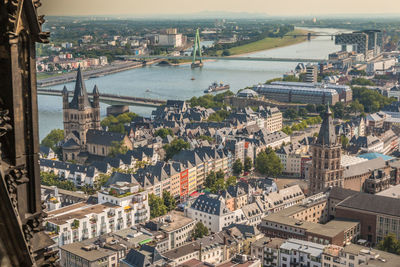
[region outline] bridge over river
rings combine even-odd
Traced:
[[[111,94],[101,93],[99,98],[100,102],[105,103],[111,105],[123,105],[136,106],[153,107],[157,107],[162,105],[166,103],[166,101],[162,100],[146,98],[126,96],[116,95],[118,94]],[[62,96],[62,90],[48,89],[38,88],[37,92],[39,96],[40,95],[57,96]],[[88,92],[89,98],[93,98],[93,94],[89,93]],[[74,93],[70,90],[69,94],[71,97]]]

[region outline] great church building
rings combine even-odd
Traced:
[[[65,142],[63,146],[63,154],[64,160],[77,160],[80,153],[87,151],[87,134],[89,130],[101,130],[100,119],[99,90],[95,85],[92,93],[93,95],[93,102],[89,99],[82,74],[81,69],[78,68],[76,81],[73,98],[69,103],[69,94],[67,89],[64,85],[63,94],[63,118]]]

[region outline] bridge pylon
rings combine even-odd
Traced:
[[[201,67],[203,66],[202,57],[202,52],[200,42],[200,37],[199,30],[197,27],[195,38],[193,49],[193,57],[192,61],[191,68]],[[198,63],[196,59],[197,55],[197,50],[199,54],[198,61],[199,59]]]

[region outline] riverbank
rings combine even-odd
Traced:
[[[243,61],[224,60],[205,62],[205,67],[192,69],[188,65],[180,66],[167,66],[163,67],[154,65],[150,67],[135,69],[101,77],[85,80],[86,88],[93,88],[96,83],[101,93],[115,94],[164,100],[170,99],[183,100],[204,95],[203,91],[214,81],[222,81],[230,84],[231,91],[236,93],[240,89],[280,76],[296,67],[296,62]],[[327,54],[340,50],[329,36],[318,36],[310,42],[306,41],[294,45],[257,52],[246,56],[250,57],[293,58],[327,58]],[[40,132],[40,139],[42,139],[54,128],[63,128],[62,97],[40,95],[38,99]],[[150,116],[154,108],[131,106],[130,110],[142,116]],[[325,34],[336,34],[339,29],[330,29],[323,31],[316,29],[303,29]],[[101,102],[101,117],[106,116],[106,105]],[[50,88],[62,91],[64,83]],[[65,84],[69,90],[73,89],[74,83]]]
[[[296,38],[293,36],[285,36],[282,38],[272,38],[268,37],[261,40],[244,45],[231,48],[228,50],[231,56],[239,56],[246,55],[250,53],[273,49],[292,45],[307,41],[307,36],[297,36]],[[306,35],[313,32],[301,29],[296,29],[288,34],[293,35]]]
[[[156,59],[149,61],[143,62],[127,61],[123,61],[115,63],[111,65],[108,65],[98,68],[84,71],[83,74],[88,79],[92,78],[96,78],[120,72],[143,67],[147,65],[152,65],[161,61]],[[43,73],[39,73],[37,83],[39,87],[44,87],[67,83],[75,81],[76,77],[76,70],[68,73],[55,73],[51,74]]]
[[[272,49],[284,47],[301,43],[307,41],[307,36],[303,36],[309,33],[313,33],[313,31],[306,30],[300,29],[296,29],[288,34],[293,35],[303,35],[298,37],[290,36],[286,36],[282,38],[267,38],[254,42],[244,45],[235,47],[228,49],[230,53],[230,56],[245,56],[249,54],[257,52],[270,50]],[[174,62],[170,60],[171,66],[187,65],[192,63],[191,60],[179,60]],[[208,60],[203,60],[203,62],[215,61],[213,58]],[[216,53],[219,55],[224,51],[220,50]],[[313,40],[316,37],[312,37]]]

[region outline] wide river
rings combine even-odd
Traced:
[[[245,61],[226,61],[220,60],[216,61],[205,62],[203,68],[191,69],[190,65],[172,66],[150,66],[143,68],[134,69],[85,81],[87,90],[91,91],[96,83],[101,92],[160,99],[175,99],[184,100],[203,95],[203,91],[214,81],[222,82],[230,84],[231,90],[235,92],[242,88],[264,82],[269,79],[282,76],[286,72],[294,69],[297,63],[293,62],[267,62]],[[312,40],[289,46],[251,53],[246,55],[252,57],[281,57],[328,59],[328,54],[340,49],[329,36],[321,36]],[[39,96],[38,100],[39,110],[39,134],[41,140],[53,129],[58,128],[63,129],[62,114],[62,98],[51,96]],[[129,110],[144,116],[149,116],[153,108],[132,106]],[[310,29],[316,32],[330,34],[340,32],[336,29]],[[101,112],[104,117],[107,105],[101,103]],[[65,84],[69,90],[73,90],[74,83]],[[57,85],[50,88],[61,89],[65,85]],[[191,80],[192,76],[196,80]]]

